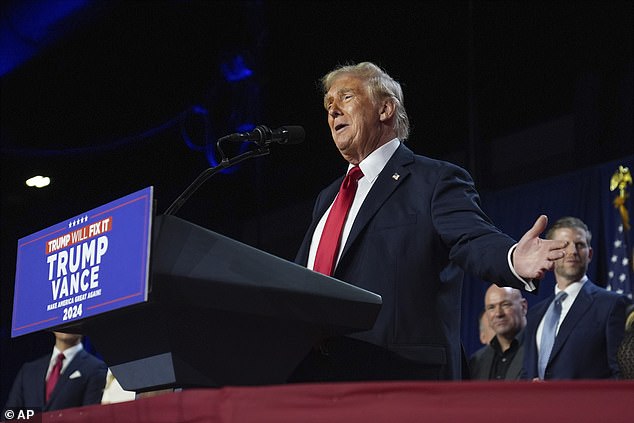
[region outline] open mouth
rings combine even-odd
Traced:
[[[348,126],[347,124],[339,124],[335,126],[335,131],[337,132],[344,128]]]

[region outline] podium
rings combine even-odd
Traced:
[[[246,386],[284,383],[313,346],[324,338],[370,329],[373,325],[382,303],[379,295],[307,269],[174,216],[156,216],[153,222],[148,301],[136,305],[111,311],[80,321],[61,329],[87,334],[124,389],[139,392],[168,388]]]

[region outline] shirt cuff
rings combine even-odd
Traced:
[[[511,271],[516,278],[524,284],[524,291],[531,292],[537,289],[532,280],[527,281],[524,279],[515,271],[512,258],[514,250],[515,250],[518,244],[517,244],[512,245],[508,252],[507,257],[508,264]]]

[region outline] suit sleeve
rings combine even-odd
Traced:
[[[432,200],[432,217],[434,226],[444,242],[450,249],[450,259],[458,264],[465,270],[483,279],[505,286],[510,286],[520,289],[525,289],[524,284],[514,276],[508,264],[507,255],[510,248],[517,242],[499,230],[481,208],[479,195],[469,174],[464,169],[447,163],[439,173]]]
[[[106,382],[107,368],[106,364],[99,360],[95,360],[86,385],[83,398],[83,405],[100,404],[105,386]]]

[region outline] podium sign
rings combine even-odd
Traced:
[[[150,239],[152,220],[152,206],[153,188],[149,187],[129,195],[23,238],[18,241],[12,329],[12,337],[55,327],[124,307],[147,301],[149,274]]]

